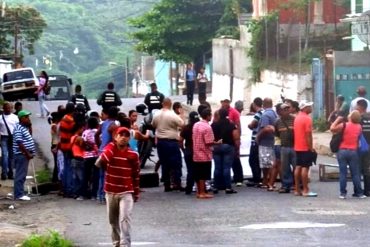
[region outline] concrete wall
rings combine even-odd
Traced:
[[[230,97],[230,78],[231,74],[230,67],[230,51],[233,55],[233,75],[234,79],[233,94],[233,101],[245,99],[245,90],[249,84],[248,81],[248,69],[250,62],[246,54],[250,35],[247,31],[247,27],[241,26],[241,40],[225,39],[214,39],[212,51],[213,52],[212,89],[212,98],[216,101]]]
[[[251,93],[250,94],[252,100],[256,97],[262,97],[260,98],[268,97],[272,98],[274,103],[281,102],[281,98],[282,94],[285,98],[287,98],[300,101],[304,99],[312,101],[313,97],[312,92],[312,88],[311,75],[307,74],[300,75],[296,74],[280,73],[273,71],[266,70],[261,73],[261,82],[254,83],[249,89]],[[251,101],[247,101],[248,105]]]
[[[246,28],[241,28],[241,41],[229,39],[213,39],[213,71],[212,100],[217,102],[230,96],[230,58],[229,54],[231,49],[233,53],[234,74],[233,93],[232,101],[244,100],[244,107],[246,110],[255,97],[260,97],[262,98],[269,97],[273,99],[274,103],[281,101],[281,96],[295,100],[300,100],[304,99],[313,100],[311,75],[307,74],[302,75],[282,73],[266,70],[261,73],[261,82],[256,83],[252,83],[248,71],[251,62],[246,53],[248,48],[250,36]]]

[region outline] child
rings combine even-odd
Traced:
[[[99,183],[99,169],[94,165],[98,157],[98,147],[95,141],[95,135],[99,126],[99,119],[95,117],[90,117],[87,122],[87,129],[83,132],[82,136],[84,143],[85,148],[84,157],[84,168],[83,193],[85,197],[91,197],[92,200],[96,200]]]
[[[82,138],[83,127],[81,126],[77,131],[75,135],[73,135],[71,139],[72,148],[72,157],[71,164],[72,168],[73,184],[74,198],[77,200],[83,200],[83,189],[82,185],[84,172],[84,142]]]
[[[130,130],[124,127],[120,127],[114,132],[113,141],[108,144],[96,162],[96,166],[101,167],[106,170],[106,176],[104,185],[104,189],[106,193],[107,208],[109,221],[112,228],[112,238],[113,246],[131,246],[130,234],[131,224],[131,216],[133,205],[139,198],[139,171],[140,173],[139,158],[138,153],[133,151],[127,146],[130,138]]]

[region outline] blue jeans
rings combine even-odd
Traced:
[[[186,191],[189,192],[191,192],[194,185],[194,168],[193,153],[191,149],[187,148],[186,148],[184,152],[184,157],[187,169],[186,187]]]
[[[26,179],[26,178],[28,171],[28,167],[29,161],[24,154],[16,154],[14,158],[15,158],[15,168],[14,187],[14,198],[17,199],[23,196],[24,196],[24,186]]]
[[[43,93],[38,95],[38,99],[40,108],[40,113],[42,117],[47,116],[49,112],[49,110],[46,105],[45,102],[45,95]]]
[[[214,174],[214,180],[215,188],[218,189],[231,189],[231,171],[232,165],[234,160],[235,150],[233,146],[228,144],[222,144],[215,146],[213,152],[213,157],[215,165]]]
[[[12,152],[11,148],[8,143],[9,137],[7,136],[2,135],[1,138],[1,142],[2,166],[2,176],[13,175],[12,164],[13,159],[12,156]]]
[[[72,159],[71,154],[70,152],[63,152],[64,158],[64,165],[62,183],[63,185],[64,195],[68,197],[73,196],[74,189],[73,188],[73,172],[71,162]]]
[[[84,162],[83,158],[82,160],[75,159],[73,158],[71,162],[73,175],[74,195],[77,196],[83,196],[84,188],[83,189],[84,173]]]
[[[252,141],[251,144],[250,149],[249,160],[249,164],[252,172],[253,182],[257,184],[261,182],[261,169],[259,163],[259,151],[258,144],[254,141]]]
[[[157,148],[159,159],[161,163],[162,173],[162,179],[166,188],[169,188],[171,183],[170,178],[173,173],[173,177],[175,186],[181,186],[181,174],[182,160],[178,142],[177,140],[158,139]]]
[[[340,149],[337,154],[337,158],[339,166],[339,170],[340,174],[339,176],[340,190],[340,194],[342,195],[346,195],[347,193],[346,187],[347,183],[347,165],[348,165],[351,173],[353,185],[354,187],[354,195],[359,196],[363,195],[363,191],[361,187],[360,170],[360,165],[359,156],[356,150]]]
[[[281,147],[280,151],[281,165],[282,179],[281,177],[282,183],[282,187],[290,190],[293,184],[293,175],[292,168],[294,168],[296,164],[296,154],[293,147]]]
[[[103,201],[105,197],[104,185],[105,181],[105,170],[102,168],[100,168],[99,173],[99,184],[98,188],[97,197],[100,201]]]

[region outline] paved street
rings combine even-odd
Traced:
[[[135,204],[133,216],[133,246],[159,246],[163,247],[184,246],[312,246],[368,246],[370,239],[368,223],[370,198],[362,200],[350,198],[343,200],[338,199],[338,182],[318,182],[318,168],[314,167],[311,176],[311,189],[319,194],[319,198],[310,198],[296,197],[291,194],[280,194],[256,188],[238,187],[238,194],[226,195],[221,192],[214,199],[206,200],[197,200],[194,195],[188,197],[179,192],[163,193],[163,187],[147,189],[141,195],[140,201]],[[67,228],[66,236],[74,241],[77,246],[110,246],[110,227],[107,220],[105,206],[98,204],[94,201],[78,201],[70,199],[59,199],[60,211],[68,217],[69,224]],[[24,108],[33,111],[34,136],[47,155],[49,147],[49,127],[45,120],[35,117],[39,110],[36,102],[24,102]],[[143,99],[125,99],[123,104],[125,111],[133,107]],[[332,158],[320,156],[319,162],[336,163]],[[64,102],[47,102],[51,109],[56,109],[57,105]],[[348,192],[352,194],[352,185],[348,182]],[[151,164],[147,169],[154,169]]]

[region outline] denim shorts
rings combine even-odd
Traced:
[[[275,156],[276,160],[280,160],[281,158],[281,145],[275,145],[274,148]]]

